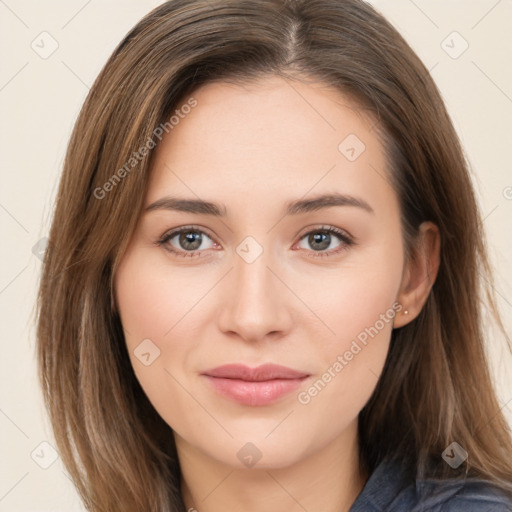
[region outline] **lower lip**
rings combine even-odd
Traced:
[[[257,382],[253,382],[234,379],[215,377],[204,375],[216,391],[225,396],[243,405],[258,406],[267,405],[290,393],[298,388],[307,377],[295,379],[277,379]]]

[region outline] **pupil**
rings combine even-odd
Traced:
[[[316,246],[319,249],[325,249],[329,247],[330,239],[330,234],[328,233],[317,233],[309,236],[309,241],[313,247],[318,243],[320,242],[320,244]]]
[[[201,237],[200,233],[190,231],[181,234],[180,239],[180,244],[184,244],[184,248],[189,248],[187,249],[194,250],[201,246]],[[193,245],[191,246],[187,244]]]

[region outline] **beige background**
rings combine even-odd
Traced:
[[[43,408],[36,378],[32,311],[41,262],[31,249],[48,233],[50,216],[67,141],[77,114],[91,84],[117,43],[140,18],[161,2],[157,0],[71,0],[49,0],[44,2],[13,0],[0,0],[0,46],[2,57],[0,72],[1,146],[0,230],[2,263],[0,270],[1,357],[0,362],[0,511],[19,512],[79,511],[83,509],[58,457],[53,463],[51,447],[54,443]],[[423,60],[440,88],[474,169],[474,178],[485,219],[491,256],[496,268],[499,303],[510,333],[512,311],[512,247],[510,224],[512,213],[512,182],[510,146],[512,142],[512,36],[512,0],[443,1],[439,0],[373,0],[373,4],[397,27]],[[503,410],[512,423],[512,400],[511,359],[490,333],[489,340]],[[45,59],[36,53],[51,49],[51,44],[58,44],[56,51]]]

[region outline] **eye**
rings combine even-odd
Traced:
[[[164,248],[178,256],[189,257],[200,256],[201,252],[219,245],[211,239],[205,232],[192,226],[185,226],[165,234],[157,241],[157,245],[166,247]],[[205,246],[203,242],[210,240],[211,244]]]
[[[308,249],[308,256],[315,257],[321,257],[339,253],[345,250],[350,246],[354,244],[354,240],[345,232],[333,227],[328,227],[322,226],[321,228],[310,231],[300,238],[299,244],[304,242],[312,248],[312,253]],[[300,248],[304,248],[302,245]],[[335,244],[333,248],[333,243]]]
[[[193,226],[185,226],[164,234],[156,243],[159,246],[163,246],[168,251],[178,256],[187,257],[197,257],[201,256],[202,252],[212,248],[220,249],[220,245],[201,229]],[[318,257],[327,256],[340,253],[355,243],[351,236],[345,232],[331,226],[322,226],[322,227],[308,232],[299,239],[299,249],[305,249],[309,257]],[[304,242],[312,248],[312,251],[300,244]],[[203,245],[209,240],[210,244]]]

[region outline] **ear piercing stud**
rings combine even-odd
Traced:
[[[407,310],[405,310],[404,313],[406,315],[410,312]]]

